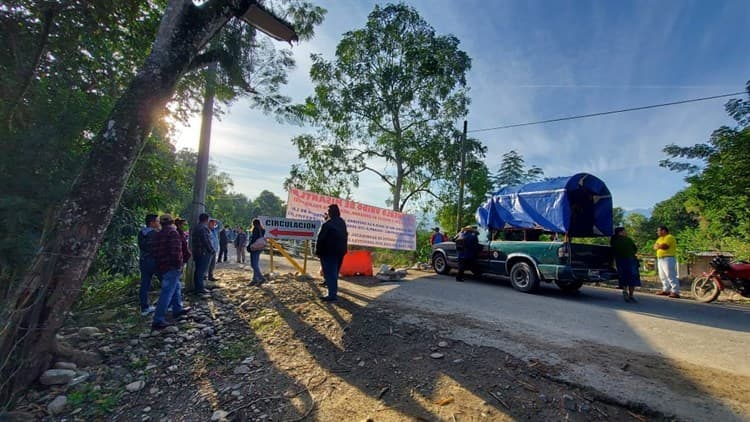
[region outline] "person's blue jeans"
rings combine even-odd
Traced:
[[[340,257],[336,256],[325,255],[320,257],[320,260],[323,272],[324,279],[328,290],[328,297],[333,298],[337,298],[338,277],[340,268],[341,261],[342,261]]]
[[[151,259],[141,259],[139,263],[141,279],[139,294],[140,307],[142,311],[147,310],[149,307],[148,293],[151,285],[151,281],[154,275],[159,276],[157,273],[157,266],[155,260]]]
[[[194,261],[195,265],[194,276],[195,289],[197,293],[202,293],[206,292],[205,285],[205,281],[210,261],[212,255],[208,254],[203,255],[194,256]]]
[[[251,251],[250,254],[251,262],[251,266],[253,270],[253,277],[252,281],[256,282],[265,280],[264,279],[261,268],[259,262],[262,251]]]
[[[162,274],[162,285],[153,320],[153,323],[164,323],[164,320],[167,308],[171,308],[173,315],[177,315],[183,311],[181,296],[181,286],[180,279],[181,271],[178,269],[168,271]]]

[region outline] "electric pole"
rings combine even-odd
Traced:
[[[465,158],[466,153],[465,150],[465,146],[467,134],[467,122],[468,121],[464,120],[463,125],[463,131],[460,142],[460,161],[459,184],[459,192],[457,212],[457,219],[456,223],[457,229],[457,233],[461,228],[462,214],[464,194],[465,174]]]

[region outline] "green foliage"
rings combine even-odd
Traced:
[[[242,358],[246,358],[251,354],[256,352],[259,346],[256,340],[248,338],[236,340],[227,344],[223,348],[219,350],[218,354],[222,361],[235,361]],[[262,330],[268,328],[268,326],[259,324],[258,329]],[[258,331],[254,326],[254,331]]]
[[[458,198],[460,175],[459,159],[451,157],[460,157],[460,148],[457,143],[446,150],[446,161],[452,164],[445,171],[445,179],[440,183],[439,204],[436,213],[436,218],[440,225],[450,233],[454,233],[461,227],[471,224],[475,224],[475,210],[486,201],[488,193],[492,190],[492,184],[488,167],[485,163],[486,147],[477,140],[472,138],[468,138],[465,147],[467,151],[465,163],[465,186],[464,203],[461,222],[457,222]]]
[[[118,405],[123,395],[123,392],[112,392],[101,389],[95,390],[91,385],[84,385],[84,386],[68,394],[68,403],[73,408],[84,408],[83,416],[95,418],[100,418],[112,412]]]
[[[653,254],[652,246],[655,239],[654,233],[650,229],[648,218],[641,214],[637,213],[633,213],[625,216],[623,226],[625,227],[629,237],[631,237],[638,248],[639,253],[647,255]]]
[[[732,99],[726,105],[726,111],[737,123],[735,128],[722,127],[713,132],[708,142],[687,147],[682,147],[672,144],[663,149],[671,158],[661,161],[660,165],[675,171],[686,171],[688,175],[685,180],[689,183],[689,187],[668,200],[668,204],[651,218],[653,222],[672,220],[673,226],[669,229],[676,234],[682,250],[720,249],[734,251],[742,257],[748,250],[750,221],[750,99]],[[746,86],[750,96],[750,80]]]
[[[286,185],[329,194],[347,195],[351,187],[358,184],[358,174],[367,171],[377,174],[393,194],[389,202],[395,210],[403,210],[407,203],[429,193],[436,183],[445,178],[446,168],[453,165],[443,153],[452,148],[453,122],[466,114],[468,100],[465,74],[470,68],[470,59],[466,53],[458,49],[459,41],[456,37],[437,35],[432,27],[424,21],[415,9],[403,4],[389,4],[384,7],[376,6],[369,16],[364,28],[345,33],[337,47],[335,61],[328,61],[318,55],[312,55],[313,64],[310,73],[316,91],[305,103],[294,108],[298,116],[317,126],[320,131],[314,135],[307,134],[292,139],[304,162],[293,167]]]

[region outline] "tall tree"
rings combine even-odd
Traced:
[[[544,171],[536,165],[526,169],[525,161],[521,154],[514,150],[511,150],[503,155],[499,168],[493,176],[492,180],[495,189],[499,189],[505,186],[511,186],[518,185],[540,180],[544,177]]]
[[[91,136],[91,146],[83,167],[47,228],[42,243],[22,281],[10,294],[0,310],[0,402],[11,401],[14,394],[35,379],[51,360],[55,334],[64,321],[66,312],[77,298],[82,283],[117,207],[129,176],[154,124],[173,95],[177,82],[200,62],[207,63],[204,47],[229,20],[242,16],[251,6],[263,10],[255,0],[207,0],[198,5],[189,0],[172,0],[166,7],[150,54],[129,83],[95,136]],[[300,36],[310,36],[315,23],[320,21],[321,15],[311,4],[285,1],[280,5],[289,11]]]
[[[318,133],[299,136],[293,139],[303,163],[293,168],[287,186],[324,188],[329,182],[334,191],[346,192],[349,187],[357,185],[360,172],[371,172],[377,175],[390,191],[393,210],[403,210],[406,204],[431,191],[436,181],[444,177],[446,167],[455,164],[442,154],[452,142],[454,122],[466,114],[468,103],[466,73],[470,68],[470,57],[458,48],[460,42],[455,36],[437,34],[415,9],[403,4],[389,4],[384,7],[376,6],[369,16],[364,28],[345,33],[337,47],[335,60],[329,61],[318,55],[313,55],[310,75],[315,87],[315,94],[296,110],[319,128]]]
[[[750,80],[746,87],[749,99],[732,99],[725,105],[726,112],[737,122],[735,127],[722,127],[713,132],[708,142],[685,147],[670,144],[663,149],[671,157],[660,162],[661,165],[674,171],[684,171],[688,174],[685,180],[689,183],[689,187],[681,193],[683,197],[682,204],[686,210],[697,217],[697,221],[700,225],[700,237],[710,239],[716,248],[728,243],[735,245],[741,240],[747,245],[747,235],[750,231]]]

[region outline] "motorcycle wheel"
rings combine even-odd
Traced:
[[[713,278],[705,277],[699,277],[694,280],[691,287],[692,293],[696,300],[703,303],[708,303],[714,301],[719,296],[720,292]]]

